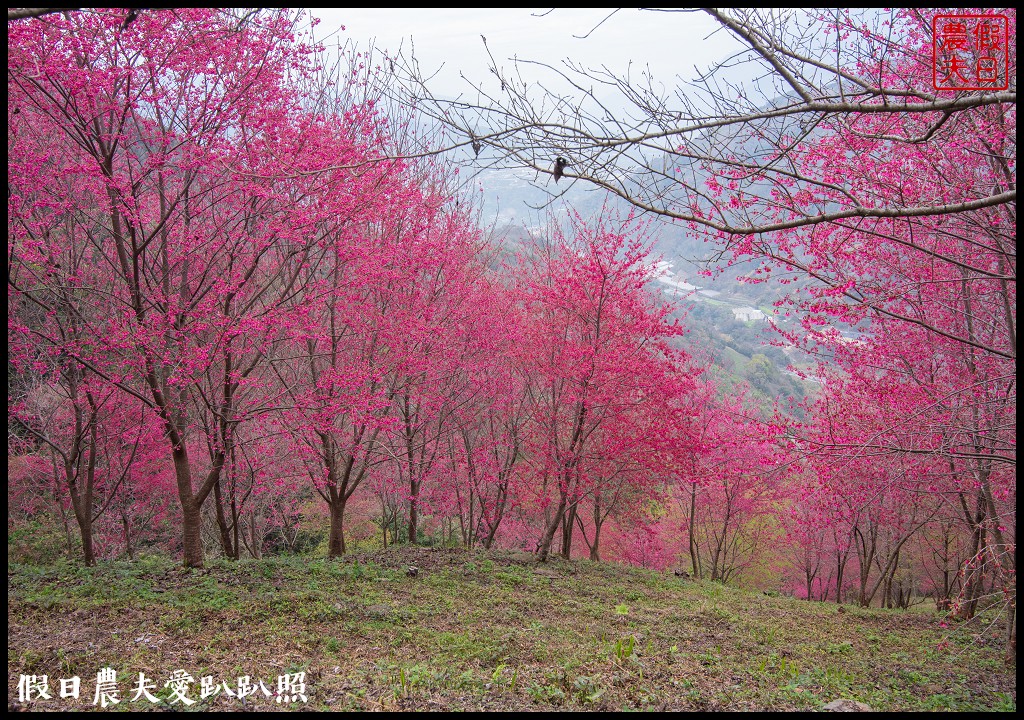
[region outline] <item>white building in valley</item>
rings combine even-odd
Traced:
[[[757,321],[766,320],[766,315],[760,310],[753,307],[746,306],[742,307],[732,308],[732,312],[737,320],[745,322],[750,321]]]

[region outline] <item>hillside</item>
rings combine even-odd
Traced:
[[[116,669],[121,709],[147,709],[150,700],[132,701],[141,671],[161,704],[173,696],[164,683],[178,669],[195,678],[185,692],[197,709],[233,710],[281,707],[259,690],[243,700],[222,693],[200,701],[200,677],[208,675],[237,689],[236,678],[248,675],[275,693],[279,674],[304,672],[306,702],[293,702],[292,709],[341,710],[540,710],[545,709],[814,710],[837,698],[854,698],[882,711],[1015,709],[1015,673],[1002,664],[997,630],[973,625],[944,629],[934,613],[869,610],[776,597],[619,565],[556,561],[541,566],[524,554],[402,548],[330,562],[302,557],[237,562],[212,561],[206,570],[185,570],[163,558],[95,567],[9,565],[9,699],[17,706],[19,674],[48,675],[52,700],[31,700],[25,709],[91,709],[97,672],[106,665]],[[58,678],[81,677],[81,699],[60,699]]]

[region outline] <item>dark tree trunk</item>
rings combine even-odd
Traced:
[[[94,552],[92,525],[91,519],[86,519],[80,523],[83,555],[83,561],[86,566],[93,566],[96,564]]]
[[[340,557],[345,554],[346,550],[344,535],[344,515],[346,504],[346,499],[343,494],[339,494],[339,496],[331,505],[328,558],[332,559]]]
[[[548,558],[555,533],[561,522],[565,512],[567,501],[567,494],[564,490],[560,492],[559,504],[546,528],[540,544],[537,551],[538,560],[545,563]]]
[[[419,483],[410,478],[410,499],[408,529],[408,542],[413,545],[417,545],[418,531],[418,521],[419,517],[418,508],[418,493]]]
[[[204,552],[201,535],[201,504],[192,498],[182,501],[182,519],[183,563],[185,567],[194,568],[202,568],[204,564]]]
[[[562,522],[562,533],[561,554],[563,558],[570,560],[573,535],[578,505],[575,501],[568,509],[568,511],[564,514]]]
[[[696,508],[695,502],[696,490],[696,484],[691,482],[691,492],[689,514],[689,524],[688,533],[689,549],[691,560],[692,576],[696,579],[701,579],[701,570],[699,564],[698,550],[696,540],[695,520]]]
[[[231,528],[227,522],[221,488],[221,481],[219,478],[214,485],[214,493],[216,516],[223,553],[226,558],[233,559],[237,559],[236,545],[232,543]]]
[[[600,562],[599,548],[601,531],[603,524],[603,519],[601,516],[601,510],[600,495],[595,500],[593,517],[594,521],[594,539],[590,549],[589,557],[591,561]]]
[[[124,543],[125,543],[125,550],[129,560],[134,560],[134,554],[129,520],[123,513],[121,517]]]

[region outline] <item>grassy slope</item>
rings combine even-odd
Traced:
[[[1014,709],[1016,689],[1014,669],[1003,666],[999,641],[954,631],[947,648],[939,648],[945,632],[931,613],[866,610],[773,597],[616,565],[557,561],[539,566],[527,555],[402,548],[336,563],[299,558],[238,562],[212,561],[205,571],[186,571],[163,559],[107,564],[94,569],[13,565],[9,569],[9,699],[17,699],[18,674],[48,674],[52,690],[62,677],[82,676],[82,700],[32,701],[33,709],[90,708],[98,669],[107,664],[117,669],[122,702],[116,709],[146,709],[149,702],[129,703],[140,670],[161,687],[174,669],[229,680],[246,674],[262,678],[273,691],[279,673],[306,670],[310,709],[544,709],[550,707],[622,709],[814,709],[841,696],[868,702],[875,710]],[[221,696],[191,708],[242,709],[240,700]],[[279,707],[262,696],[248,707]],[[409,564],[420,568],[416,578],[405,576]]]

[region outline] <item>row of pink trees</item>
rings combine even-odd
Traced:
[[[816,177],[813,187],[802,183],[771,210],[774,220],[797,223],[823,207],[853,210],[882,206],[894,209],[873,218],[869,212],[777,236],[772,244],[744,249],[770,256],[785,269],[816,278],[811,298],[803,303],[803,327],[789,338],[829,357],[818,373],[824,389],[800,438],[814,477],[794,499],[792,521],[806,593],[843,597],[845,582],[853,582],[857,599],[866,605],[880,592],[884,604],[898,603],[899,571],[915,555],[918,576],[933,576],[930,589],[942,605],[956,604],[967,617],[974,614],[983,587],[994,588],[1010,616],[1009,650],[1015,653],[1015,430],[1016,426],[1015,107],[994,100],[968,111],[860,112],[822,117],[814,138],[792,143],[794,177]],[[897,24],[907,46],[921,53],[867,53],[853,74],[874,77],[881,87],[902,89],[909,107],[933,101],[932,66],[922,59],[932,40],[927,16],[900,12]],[[840,20],[831,31],[853,34],[864,48],[878,50],[886,39]],[[1015,59],[1015,38],[1004,39]],[[919,210],[944,205],[942,213]]]
[[[682,331],[677,321],[670,319],[668,307],[655,305],[643,289],[650,273],[643,244],[624,234],[601,226],[589,228],[577,224],[575,237],[556,236],[525,260],[519,288],[526,315],[520,370],[528,377],[529,423],[533,450],[528,454],[531,472],[541,480],[532,484],[533,500],[543,512],[543,528],[537,548],[540,559],[548,557],[557,531],[562,528],[562,553],[568,557],[581,502],[587,497],[594,508],[595,526],[590,555],[597,558],[603,501],[607,512],[627,477],[641,494],[657,491],[671,467],[672,454],[686,450],[685,434],[679,430],[693,412],[686,402],[693,380],[687,357],[669,344]]]
[[[542,190],[556,197],[580,182],[602,188],[643,211],[685,223],[731,261],[757,263],[756,279],[798,280],[810,290],[781,312],[803,317],[803,326],[788,333],[791,343],[825,355],[823,396],[793,435],[787,465],[799,481],[781,486],[780,517],[795,523],[807,586],[819,549],[833,555],[833,582],[846,582],[845,563],[855,563],[861,599],[887,592],[909,546],[934,533],[948,537],[958,516],[957,542],[968,540],[964,576],[977,577],[982,567],[1012,615],[1015,604],[1016,215],[1015,10],[891,9],[805,11],[703,9],[740,50],[693,81],[693,91],[659,92],[631,76],[513,59],[512,69],[493,62],[488,77],[469,81],[482,92],[452,99],[433,94],[415,62],[395,62],[422,109],[452,132],[452,146],[471,146],[484,163],[534,170]],[[554,72],[556,82],[523,83],[517,72],[519,62]],[[617,93],[630,122],[609,113],[607,95]],[[754,65],[747,82],[734,86],[736,63]],[[692,9],[657,16],[682,21]],[[568,79],[570,95],[548,89]],[[552,112],[537,115],[538,97]]]
[[[158,420],[173,463],[186,565],[202,565],[201,509],[219,482],[237,427],[262,408],[263,395],[253,391],[265,345],[274,339],[294,298],[296,273],[317,246],[311,215],[327,210],[300,197],[316,181],[293,181],[281,176],[281,165],[292,170],[306,162],[303,133],[316,134],[316,122],[300,115],[298,98],[288,92],[285,77],[308,70],[307,51],[284,40],[292,25],[286,14],[241,19],[225,12],[187,10],[144,14],[129,26],[121,12],[82,12],[17,23],[10,28],[9,119],[12,238],[9,252],[14,300],[34,304],[48,319],[67,311],[84,327],[75,338],[63,337],[55,326],[16,323],[12,330],[26,339],[40,335],[79,371],[142,403]],[[60,308],[50,299],[59,287],[76,298],[70,308]]]
[[[11,25],[9,45],[9,346],[20,386],[10,412],[25,443],[48,457],[59,487],[57,503],[77,519],[86,563],[94,563],[94,522],[120,512],[128,555],[139,523],[159,512],[176,525],[186,566],[202,566],[204,514],[226,557],[259,556],[272,529],[286,537],[300,507],[318,495],[329,518],[328,556],[345,553],[345,513],[356,493],[375,491],[395,531],[401,513],[408,541],[419,541],[423,513],[457,519],[465,542],[493,545],[511,516],[532,532],[540,558],[548,557],[557,534],[566,557],[579,527],[592,558],[599,558],[602,527],[610,516],[627,527],[644,524],[683,455],[701,450],[691,439],[696,368],[672,343],[682,329],[645,289],[650,266],[634,222],[582,221],[524,248],[516,260],[497,267],[469,218],[447,190],[443,168],[384,159],[410,131],[375,108],[360,66],[337,87],[324,80],[318,51],[296,39],[296,19],[284,11],[249,14],[193,9],[139,13],[130,23],[122,10],[51,14]],[[169,478],[176,507],[166,509]]]
[[[420,308],[404,305],[401,294],[435,269],[397,251],[416,247],[421,260],[446,243],[462,248],[467,241],[447,234],[465,220],[438,210],[448,198],[426,195],[398,163],[366,161],[381,150],[388,131],[369,104],[338,109],[299,91],[317,78],[316,53],[293,38],[295,20],[284,12],[237,16],[227,11],[144,12],[129,24],[123,12],[77,12],[14,24],[10,38],[10,329],[18,368],[35,369],[67,397],[74,427],[48,446],[60,451],[90,563],[89,529],[100,403],[138,403],[140,422],[156,422],[173,466],[186,565],[202,564],[201,513],[212,493],[224,552],[237,557],[241,508],[276,483],[251,462],[252,450],[267,437],[317,435],[321,453],[315,488],[329,500],[339,533],[344,501],[357,483],[339,475],[356,455],[334,434],[332,426],[369,428],[354,441],[372,444],[378,412],[372,386],[394,384],[410,358],[400,344]],[[46,429],[26,419],[25,430],[40,443],[49,440]],[[297,411],[304,422],[273,426],[269,418]],[[293,461],[274,468],[278,480],[297,476]],[[349,347],[352,321],[363,347]],[[369,384],[371,397],[351,398]],[[377,367],[374,343],[386,359]],[[365,314],[372,307],[387,324]],[[349,400],[344,418],[336,406]]]
[[[734,243],[735,254],[757,253],[819,279],[789,340],[829,358],[817,374],[823,389],[803,425],[780,442],[778,425],[753,420],[743,398],[724,398],[677,343],[683,328],[647,289],[651,265],[636,222],[605,217],[552,229],[501,264],[450,191],[444,167],[389,159],[409,131],[366,96],[360,102],[323,80],[318,53],[295,38],[295,19],[287,14],[184,10],[144,12],[129,24],[123,11],[53,14],[11,26],[9,76],[9,345],[15,376],[10,411],[22,452],[35,457],[13,497],[51,504],[67,522],[76,522],[86,563],[116,546],[131,555],[150,525],[171,525],[187,566],[202,565],[204,526],[227,557],[261,556],[274,534],[284,546],[298,545],[296,518],[316,505],[323,511],[329,557],[344,554],[353,508],[379,503],[382,540],[419,542],[439,519],[467,545],[517,545],[547,556],[619,557],[657,568],[686,557],[695,575],[726,581],[759,562],[771,538],[786,532],[793,580],[809,596],[897,604],[923,588],[970,613],[992,587],[1015,593],[1015,289],[1014,218],[1006,204],[923,217],[873,217],[796,229],[777,239]],[[819,206],[871,205],[872,199],[941,202],[950,185],[997,190],[1012,177],[1013,117],[993,108],[943,119],[920,112],[895,129],[873,113],[822,118],[818,132],[787,148],[786,159],[823,181],[764,208],[759,197],[736,194],[736,209],[793,223]],[[923,156],[909,139],[930,131],[948,139],[944,154]],[[883,68],[893,82],[921,82],[921,67]],[[359,67],[342,85],[358,95],[366,74]],[[908,587],[909,563],[932,587]]]

